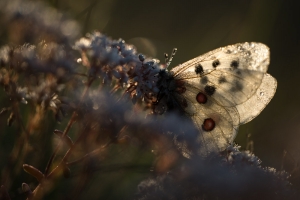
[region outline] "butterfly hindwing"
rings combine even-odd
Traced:
[[[240,116],[240,124],[244,124],[250,121],[258,115],[266,106],[270,101],[274,95],[276,91],[277,86],[277,82],[275,78],[274,78],[269,74],[265,74],[264,76],[261,84],[254,95],[247,101],[242,104],[236,106],[237,109]]]
[[[188,88],[186,92],[182,95],[186,99],[187,105],[185,110],[187,115],[189,115],[192,119],[200,132],[198,139],[201,144],[200,149],[205,152],[220,151],[227,147],[228,144],[232,142],[233,138],[232,137],[235,133],[239,124],[239,117],[237,109],[234,107],[226,108],[220,105],[212,98],[208,96],[206,100],[205,105],[200,103],[195,103],[195,97],[197,94],[195,90]],[[205,120],[210,120],[214,123],[214,127],[209,127],[209,121],[205,123]]]

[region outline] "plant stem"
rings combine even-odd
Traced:
[[[45,176],[47,176],[49,172],[50,167],[58,151],[62,144],[62,141],[60,141],[54,151],[49,160],[45,170]],[[63,133],[61,138],[63,138],[69,131],[71,127],[75,121],[77,115],[76,111],[74,111]],[[79,107],[81,104],[89,89],[91,85],[94,80],[94,78],[90,78],[90,79],[87,84],[81,96],[80,101],[77,107]],[[71,148],[67,151],[66,156],[68,153],[72,148]]]

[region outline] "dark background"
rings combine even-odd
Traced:
[[[245,150],[246,146],[247,136],[250,132],[254,145],[254,152],[262,161],[263,165],[281,169],[283,163],[286,170],[291,172],[299,161],[300,143],[300,90],[299,77],[300,59],[300,13],[296,1],[276,0],[239,0],[187,1],[139,1],[135,0],[125,1],[117,0],[91,1],[61,1],[51,2],[53,6],[66,11],[81,23],[83,28],[82,33],[90,32],[96,29],[101,31],[115,39],[122,38],[128,43],[134,44],[139,52],[164,61],[163,52],[169,53],[173,47],[177,47],[178,51],[171,65],[175,66],[186,61],[216,48],[241,42],[252,41],[264,43],[270,47],[271,53],[271,62],[268,72],[276,78],[278,82],[277,92],[271,102],[259,116],[249,123],[242,126],[236,140]],[[283,158],[284,151],[288,154]]]
[[[134,44],[139,52],[151,57],[159,59],[162,63],[164,59],[163,52],[169,53],[174,46],[179,49],[171,65],[172,67],[216,48],[241,42],[253,41],[264,43],[270,47],[271,53],[271,63],[268,72],[277,79],[278,83],[277,91],[273,99],[260,115],[248,124],[242,126],[236,140],[245,150],[246,146],[247,135],[251,134],[250,138],[254,143],[254,153],[261,159],[264,166],[274,167],[279,170],[283,168],[292,174],[300,158],[300,88],[300,74],[299,70],[300,66],[300,12],[296,1],[278,0],[243,0],[179,1],[166,0],[162,1],[144,0],[101,0],[97,1],[87,0],[46,1],[52,6],[63,12],[67,13],[82,25],[82,37],[85,33],[98,30],[115,39],[122,38],[128,43]],[[295,174],[294,178],[300,178]],[[285,151],[288,153],[283,157]]]

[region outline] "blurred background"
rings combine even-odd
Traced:
[[[176,1],[168,0],[160,1],[146,0],[142,1],[134,0],[127,1],[121,0],[43,0],[50,5],[67,14],[81,24],[81,36],[88,32],[98,30],[115,39],[122,38],[128,43],[136,46],[138,52],[157,59],[164,63],[164,53],[170,53],[175,46],[178,51],[170,67],[172,67],[219,47],[242,42],[260,42],[266,44],[271,49],[271,61],[268,72],[278,80],[278,87],[275,96],[261,114],[248,124],[241,126],[236,141],[245,150],[247,141],[252,140],[254,154],[262,160],[262,165],[273,167],[279,170],[283,169],[293,174],[294,184],[299,183],[299,172],[297,168],[300,161],[300,61],[300,12],[296,1],[288,0],[219,0],[205,1],[201,0],[187,1]],[[7,41],[7,35],[0,35],[0,44],[4,45]]]

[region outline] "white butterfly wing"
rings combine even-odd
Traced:
[[[171,70],[174,74],[175,79],[184,82],[185,91],[180,94],[186,101],[186,105],[183,108],[188,115],[190,115],[200,132],[198,141],[201,143],[200,154],[207,154],[208,152],[224,150],[229,144],[233,142],[240,124],[248,122],[258,115],[274,95],[276,88],[276,80],[272,77],[266,74],[269,62],[269,50],[266,45],[259,43],[243,43],[220,48],[193,59]]]
[[[180,65],[172,70],[176,78],[185,80],[187,84],[196,87],[200,90],[204,90],[207,85],[213,86],[217,88],[213,96],[222,106],[234,106],[242,103],[248,100],[255,93],[261,82],[268,68],[269,62],[269,49],[266,45],[259,43],[244,43],[240,44],[232,45],[214,50]],[[197,67],[203,69],[203,72],[197,73],[195,71]]]
[[[187,88],[187,91],[183,95],[187,102],[187,105],[185,109],[186,113],[191,117],[194,122],[200,133],[198,137],[198,141],[201,145],[199,150],[202,155],[205,155],[209,152],[214,152],[224,150],[233,140],[232,136],[235,135],[238,129],[239,121],[239,115],[237,109],[233,107],[226,108],[216,102],[213,98],[208,96],[205,106],[195,103],[195,95],[197,94],[193,89]],[[204,119],[212,119],[216,124],[213,130],[209,131],[203,129]]]
[[[252,97],[242,104],[236,106],[237,109],[240,116],[240,124],[244,124],[247,123],[261,113],[261,112],[266,106],[270,101],[274,95],[276,91],[277,86],[277,82],[275,78],[274,78],[269,74],[265,74],[264,76],[261,84],[256,92]]]

